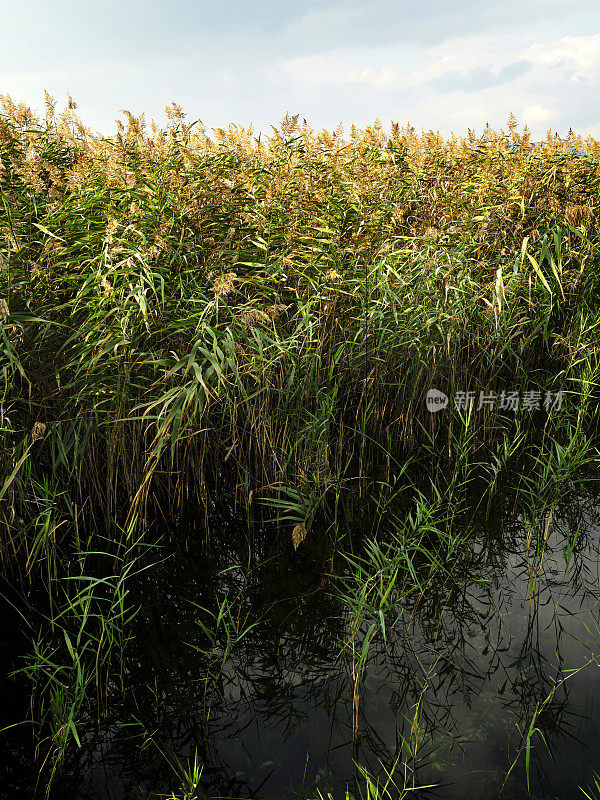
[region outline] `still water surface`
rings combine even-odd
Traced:
[[[416,783],[438,786],[409,796],[459,800],[527,797],[524,738],[534,717],[536,730],[531,739],[530,792],[534,798],[583,798],[578,785],[590,787],[594,767],[600,771],[600,668],[593,655],[599,653],[600,543],[600,507],[580,497],[552,519],[541,519],[532,540],[548,535],[542,562],[527,545],[528,530],[517,515],[503,514],[481,525],[463,548],[460,579],[450,584],[440,580],[398,610],[397,625],[371,643],[365,677],[361,684],[357,736],[353,736],[352,663],[339,649],[347,637],[348,613],[331,593],[324,553],[307,547],[297,554],[256,537],[252,552],[253,570],[234,567],[249,560],[242,543],[229,533],[229,546],[177,553],[145,577],[135,591],[142,603],[122,685],[114,685],[106,719],[88,722],[82,748],[69,754],[65,777],[54,783],[55,798],[121,800],[168,795],[179,786],[172,766],[198,752],[203,768],[202,787],[209,797],[315,798],[318,790],[342,798],[347,784],[353,792],[357,761],[376,774],[416,748]],[[206,637],[196,622],[224,591],[243,600],[236,607],[239,619],[259,623],[234,647],[209,688],[206,683]]]

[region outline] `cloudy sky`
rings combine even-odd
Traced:
[[[600,136],[600,0],[371,0],[261,0],[249,3],[244,0],[109,0],[93,3],[83,0],[0,0],[0,91],[41,110],[44,88],[64,106],[68,91],[78,104],[78,114],[95,130],[112,133],[121,108],[164,123],[164,105],[174,99],[183,106],[190,120],[200,119],[209,127],[254,123],[255,129],[266,131],[287,112],[305,117],[312,126],[334,128],[340,123],[364,125],[379,117],[386,126],[392,120],[428,130],[465,132],[468,127],[503,126],[511,110],[539,138],[550,128],[564,135],[571,125],[576,132]]]

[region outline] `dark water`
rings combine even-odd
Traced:
[[[202,787],[209,797],[316,798],[318,790],[343,798],[346,785],[352,792],[359,762],[376,774],[399,758],[416,765],[415,784],[437,784],[437,788],[409,795],[453,799],[527,798],[524,736],[538,711],[531,743],[530,792],[536,798],[583,798],[578,786],[590,787],[594,767],[600,771],[600,668],[592,656],[600,651],[599,506],[581,497],[554,514],[551,524],[540,520],[527,551],[528,530],[518,516],[498,511],[492,522],[481,523],[463,547],[458,581],[435,580],[422,595],[407,598],[394,628],[372,642],[360,691],[357,736],[353,736],[352,660],[339,646],[347,639],[348,613],[330,591],[328,554],[307,542],[294,554],[289,544],[256,534],[249,564],[246,544],[231,534],[214,538],[226,546],[182,550],[144,578],[136,590],[142,602],[122,684],[112,685],[106,717],[83,726],[82,748],[69,751],[65,773],[54,782],[54,797],[119,799],[168,795],[179,788],[174,766],[197,752],[203,766]],[[259,623],[234,647],[213,682],[206,684],[207,658],[196,648],[207,648],[206,636],[196,622],[227,592],[239,619]],[[22,741],[4,753],[21,765],[10,772],[17,797],[16,774],[27,775]],[[533,553],[548,531],[542,562]],[[579,532],[568,564],[570,544]],[[402,770],[395,774],[402,786]]]
[[[32,734],[31,727],[27,720],[29,693],[27,684],[8,677],[10,673],[20,665],[20,656],[27,651],[30,645],[32,630],[27,619],[28,602],[30,598],[14,591],[8,581],[0,580],[0,672],[2,691],[0,706],[0,746],[0,797],[28,798],[32,796],[32,788],[35,784],[36,770],[33,761]]]

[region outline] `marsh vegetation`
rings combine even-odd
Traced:
[[[507,130],[447,138],[397,126],[317,132],[287,116],[267,139],[235,126],[209,134],[173,103],[165,131],[130,115],[112,138],[92,134],[69,107],[59,116],[48,96],[45,119],[4,97],[0,119],[0,561],[4,613],[4,767],[13,796],[102,798],[323,797],[597,797],[599,611],[598,444],[600,321],[599,199],[600,144],[552,135],[537,143],[510,118]],[[450,399],[443,411],[428,411],[426,396],[433,388]]]

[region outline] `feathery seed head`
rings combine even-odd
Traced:
[[[228,272],[217,276],[213,283],[212,290],[215,295],[220,296],[225,296],[233,290],[235,281],[237,277],[236,272]]]
[[[32,443],[40,439],[45,435],[46,429],[46,424],[42,422],[36,422],[33,426],[31,433]]]

